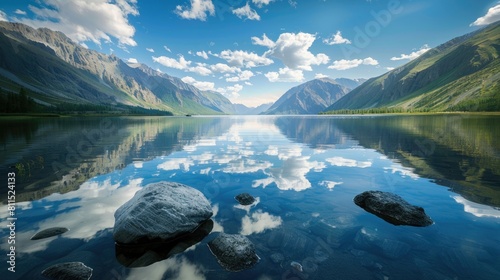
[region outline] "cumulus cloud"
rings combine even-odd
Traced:
[[[272,2],[276,0],[252,0],[252,4],[253,2],[257,7],[261,8],[266,5],[268,5]]]
[[[257,12],[250,7],[248,1],[245,6],[235,9],[231,10],[233,11],[231,12],[240,18],[243,18],[251,20],[255,20],[259,21],[260,19],[260,17]]]
[[[300,82],[304,80],[303,70],[294,70],[287,67],[284,68],[280,68],[278,72],[269,72],[263,75],[271,82]]]
[[[188,72],[192,72],[205,76],[212,74],[212,71],[205,66],[205,64],[199,63],[198,62],[196,66],[190,66],[192,62],[187,60],[182,55],[177,59],[176,59],[164,56],[156,57],[152,57],[153,61],[158,63],[166,67],[172,68],[185,71]]]
[[[216,63],[218,64],[211,65],[210,68],[212,71],[220,73],[235,73],[239,71],[240,71],[240,69],[236,67],[232,67],[226,64],[220,63]]]
[[[231,51],[233,50],[224,50],[217,56],[225,60],[232,66],[241,67],[245,67],[250,68],[260,66],[266,66],[272,64],[273,60],[263,56],[260,56],[252,52],[248,52],[241,50]]]
[[[134,58],[129,58],[127,61],[127,63],[131,63],[134,64],[138,63],[138,60]]]
[[[328,78],[328,75],[322,74],[323,73],[319,73],[315,74],[315,79],[326,78]]]
[[[14,13],[21,15],[26,15],[27,14],[26,11],[18,9],[16,9]]]
[[[402,54],[398,57],[393,57],[390,59],[394,61],[403,60],[413,60],[415,59],[426,52],[431,49],[426,43],[425,45],[421,47],[418,51],[415,51],[409,54]]]
[[[368,161],[360,162],[362,161],[357,161],[353,159],[349,159],[341,157],[332,157],[325,160],[328,162],[333,166],[346,167],[353,167],[364,168],[371,167],[372,163]]]
[[[204,51],[199,51],[195,53],[197,54],[196,55],[205,59],[208,59],[208,54]]]
[[[335,188],[334,187],[338,185],[343,184],[343,182],[325,181],[327,180],[323,181],[322,181],[318,183],[318,185],[326,187],[331,190]]]
[[[290,69],[299,69],[309,71],[313,70],[312,69],[311,65],[317,65],[329,63],[329,58],[326,54],[320,53],[315,55],[308,50],[316,39],[315,35],[301,32],[299,33],[282,33],[279,37],[274,46],[265,54],[271,55],[279,59]]]
[[[150,48],[146,48],[147,51],[153,53],[155,52],[154,49]]]
[[[90,41],[101,45],[101,41],[112,42],[111,38],[116,38],[121,47],[130,46],[136,46],[137,44],[133,37],[135,33],[135,28],[128,22],[128,15],[136,16],[140,14],[136,6],[137,0],[123,0],[111,2],[107,0],[93,0],[91,6],[87,0],[60,1],[46,0],[39,0],[37,6],[30,5],[29,8],[35,15],[35,19],[20,18],[16,20],[22,23],[29,25],[35,28],[44,27],[54,30],[61,31],[73,40],[79,43]]]
[[[245,70],[241,72],[236,76],[231,77],[227,78],[226,79],[227,82],[233,82],[246,81],[250,79],[250,78],[254,76],[253,72],[252,72],[248,70]]]
[[[470,24],[470,26],[480,26],[487,25],[500,20],[500,3],[495,6],[489,9],[487,13],[483,17],[479,17],[477,20]]]
[[[341,31],[337,31],[336,35],[335,33],[331,38],[328,38],[323,40],[324,43],[329,45],[344,44],[351,44],[351,41],[347,39],[342,37]]]
[[[188,84],[190,84],[202,91],[211,91],[215,90],[215,84],[212,82],[198,81],[193,78],[194,77],[187,76],[180,79],[184,82]]]
[[[270,214],[259,209],[250,216],[248,215],[244,216],[242,220],[242,229],[240,234],[245,235],[249,235],[255,233],[261,233],[268,229],[271,229],[279,227],[283,221],[280,216],[274,216]]]
[[[190,0],[191,7],[184,7],[180,5],[176,6],[175,13],[182,18],[187,19],[197,19],[202,21],[206,21],[207,17],[207,13],[214,17],[215,13],[215,8],[211,0]]]
[[[220,93],[226,97],[231,100],[237,99],[240,95],[239,93],[243,88],[243,86],[239,84],[234,84],[236,85],[226,87],[224,88],[217,88],[216,91]]]
[[[8,21],[6,13],[1,10],[0,11],[0,21]]]
[[[266,34],[263,34],[263,38],[261,39],[257,37],[251,37],[252,42],[254,45],[258,45],[263,46],[270,48],[273,48],[275,45],[274,41],[273,41],[266,36]]]
[[[340,70],[345,70],[358,67],[358,66],[363,65],[370,65],[374,66],[379,64],[378,61],[370,57],[364,59],[360,59],[346,60],[345,59],[334,61],[332,65],[328,66],[329,69]]]

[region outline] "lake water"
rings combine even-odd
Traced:
[[[40,272],[52,264],[79,260],[94,269],[92,279],[382,279],[500,279],[500,116],[466,115],[417,115],[413,116],[276,116],[61,118],[10,121],[0,120],[1,175],[5,183],[8,172],[16,172],[15,248],[16,258],[16,273],[7,271],[9,264],[2,260],[1,279],[41,279]],[[184,251],[166,258],[166,252],[155,252],[144,258],[157,262],[141,267],[126,267],[138,259],[126,258],[116,251],[112,235],[115,210],[133,196],[142,186],[159,181],[173,181],[189,185],[201,191],[209,200],[214,210],[212,233]],[[424,228],[392,225],[353,204],[353,197],[366,190],[381,190],[398,194],[410,203],[423,207],[436,224]],[[226,272],[211,254],[206,244],[220,232],[245,234],[255,245],[261,261],[253,268],[239,272]],[[9,253],[7,191],[5,185],[0,195],[1,251],[4,261]],[[37,231],[56,226],[71,229],[62,235],[35,241],[30,239]],[[258,199],[252,206],[240,207],[233,197],[246,191]],[[290,265],[292,261],[302,264],[303,271],[299,272]]]

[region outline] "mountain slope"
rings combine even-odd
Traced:
[[[456,110],[477,111],[483,111],[500,110],[500,21],[480,30],[452,40],[429,51],[412,61],[379,77],[371,79],[325,110],[358,109],[389,107],[436,111],[452,111]]]
[[[36,94],[32,97],[40,103],[56,105],[62,102],[89,104],[121,104],[172,111],[179,114],[210,114],[223,113],[225,107],[233,105],[225,97],[211,93],[204,93],[192,86],[185,83],[178,79],[151,69],[144,65],[128,65],[113,55],[105,55],[78,45],[73,42],[61,32],[55,32],[45,28],[35,29],[19,23],[0,22],[0,82],[7,87],[26,87]]]
[[[325,78],[321,78],[310,81],[295,87],[289,90],[278,99],[264,114],[317,114],[335,102],[351,90],[331,79]]]

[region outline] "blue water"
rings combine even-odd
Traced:
[[[113,135],[100,137],[92,146],[95,154],[86,154],[73,170],[98,175],[82,178],[75,188],[59,192],[44,189],[48,184],[40,186],[26,178],[19,186],[21,192],[35,198],[16,202],[16,273],[7,272],[8,264],[3,263],[2,279],[42,279],[39,272],[53,264],[71,261],[81,261],[93,269],[92,279],[432,279],[500,279],[500,212],[498,205],[498,143],[488,143],[489,131],[477,141],[465,135],[458,142],[478,141],[487,152],[471,155],[465,147],[462,151],[451,141],[439,141],[449,135],[461,135],[455,131],[468,123],[482,120],[454,119],[450,125],[450,117],[372,117],[264,117],[206,117],[134,119],[112,119],[109,123],[117,125]],[[209,200],[214,211],[212,232],[200,242],[183,252],[144,267],[127,268],[117,260],[112,232],[115,210],[133,196],[136,191],[148,184],[160,181],[173,181],[189,185],[201,191]],[[396,193],[412,204],[423,207],[436,224],[424,228],[392,225],[353,204],[353,197],[366,190],[380,190]],[[27,141],[13,134],[4,137],[11,156],[3,159],[5,166],[28,160],[23,150],[30,149],[31,154],[44,154],[44,158],[65,158],[51,148],[44,129],[66,131],[68,139],[83,139],[77,135],[103,124],[101,119],[83,129],[75,122],[49,120],[50,124],[41,123],[31,133],[33,140]],[[245,234],[255,245],[261,261],[253,268],[239,272],[227,272],[217,262],[206,245],[219,232]],[[71,229],[60,236],[34,241],[28,239],[39,230],[58,226]],[[440,166],[456,173],[450,161],[458,162],[463,169],[463,162],[488,162],[456,174],[461,180],[440,172]],[[258,199],[253,205],[244,207],[237,203],[233,196],[246,191]],[[450,131],[434,137],[422,130],[417,132],[415,122],[432,130],[441,124]],[[52,173],[48,159],[44,171],[33,168],[33,180]],[[7,225],[7,205],[0,207],[1,225]],[[78,140],[67,140],[61,147],[78,147]],[[9,247],[4,237],[2,241],[2,255],[6,257]],[[298,271],[291,266],[292,261],[300,263],[304,271]],[[115,166],[107,172],[94,171],[104,166]],[[498,118],[490,117],[485,124],[498,123]],[[407,147],[409,141],[420,153]],[[17,149],[7,141],[18,141]],[[369,133],[368,128],[382,131],[378,133]],[[10,233],[3,227],[2,237]],[[76,128],[68,134],[67,126]]]

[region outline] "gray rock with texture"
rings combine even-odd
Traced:
[[[57,279],[86,280],[90,279],[93,270],[80,262],[70,262],[58,264],[51,266],[43,271],[42,270],[42,275],[49,279]]]
[[[427,215],[422,207],[411,205],[398,195],[386,192],[378,191],[366,191],[356,196],[354,199],[355,204],[361,207],[367,211],[374,214],[388,222],[395,225],[406,225],[423,227],[433,224],[432,219]]]
[[[159,239],[164,240],[168,240],[193,231],[204,221],[210,218],[213,213],[209,202],[201,192],[191,187],[182,184],[171,182],[159,182],[147,185],[136,193],[133,198],[117,209],[115,213],[115,223],[113,235],[116,242],[121,243],[137,243],[146,242]]]
[[[256,253],[254,244],[245,236],[237,234],[228,234],[222,233],[209,243],[208,244],[211,252],[217,259],[220,265],[226,269],[226,270],[235,272],[250,268],[256,264],[259,260],[259,258]]]

